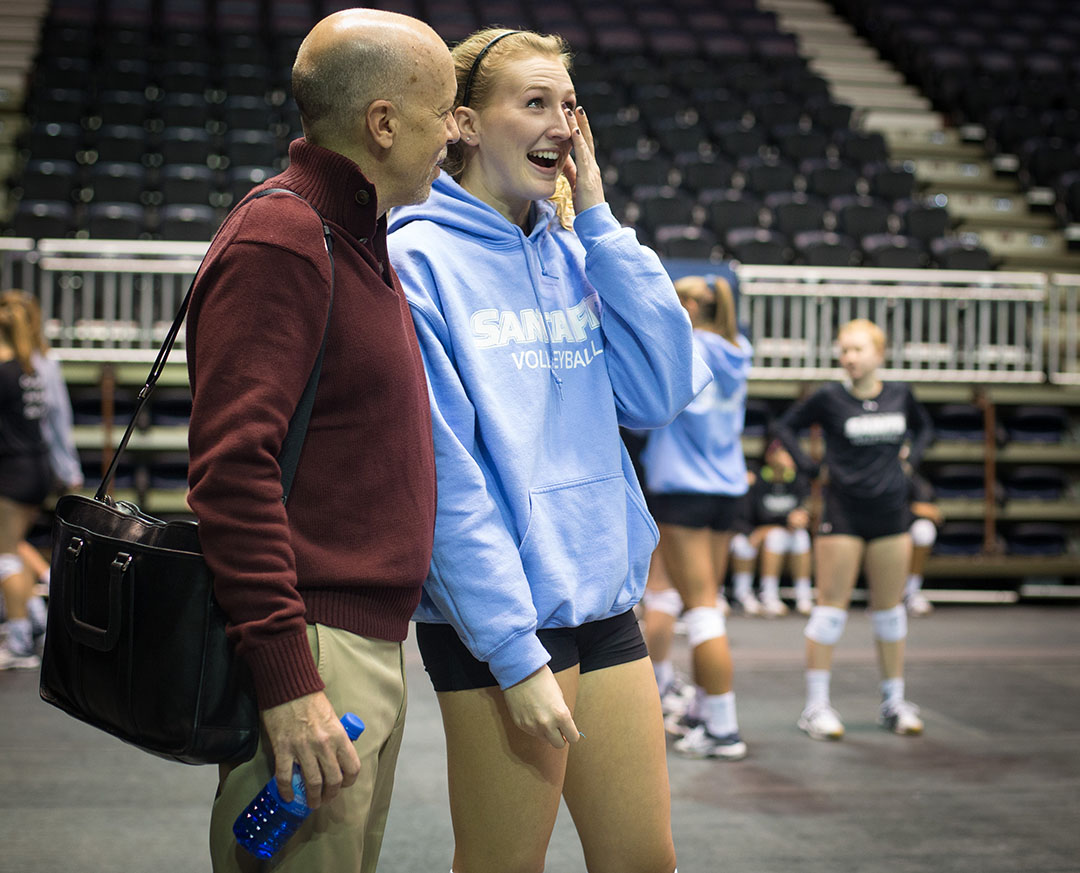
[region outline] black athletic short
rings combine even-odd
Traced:
[[[832,535],[839,534],[853,536],[869,541],[908,532],[910,525],[911,514],[907,503],[902,503],[894,508],[880,506],[869,501],[845,499],[832,490],[825,488],[822,515],[816,531],[816,535]]]
[[[647,657],[648,652],[634,613],[630,610],[617,616],[584,624],[575,628],[540,629],[536,635],[552,657],[548,665],[554,674],[578,664],[584,673]],[[496,686],[497,681],[484,662],[477,660],[461,641],[455,629],[451,625],[420,622],[416,625],[417,640],[424,664],[436,692],[468,690]]]
[[[20,504],[31,506],[40,506],[52,489],[52,474],[47,454],[38,455],[0,455],[0,495]]]
[[[738,521],[742,504],[741,497],[733,496],[696,493],[663,493],[648,495],[648,506],[655,520],[660,523],[693,528],[709,528],[716,531],[733,531],[739,528]]]

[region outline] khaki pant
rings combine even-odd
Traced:
[[[254,758],[235,767],[221,766],[218,790],[211,817],[210,846],[214,872],[271,870],[334,873],[375,873],[393,786],[395,768],[404,727],[406,700],[404,664],[401,644],[366,638],[324,625],[308,625],[308,638],[329,699],[339,716],[351,710],[365,722],[365,729],[355,744],[362,766],[358,780],[331,803],[314,811],[288,843],[268,862],[259,861],[237,845],[232,832],[232,823],[272,776],[272,759],[267,738],[262,734]]]

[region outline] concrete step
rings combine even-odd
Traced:
[[[877,109],[894,109],[932,111],[932,105],[928,99],[909,86],[900,87],[889,85],[830,83],[830,90],[835,100],[855,106]]]
[[[799,40],[800,53],[808,59],[817,58],[827,58],[835,60],[843,60],[855,62],[863,62],[867,64],[881,64],[882,62],[876,50],[862,44],[844,44],[809,38]]]
[[[997,176],[988,160],[970,160],[947,158],[917,158],[913,160],[916,175],[922,183],[930,187],[945,187],[955,190],[995,193],[1002,192],[1015,194],[1019,189],[1014,178]]]
[[[979,144],[964,141],[956,129],[946,127],[943,117],[936,113],[929,113],[926,118],[936,118],[942,123],[936,128],[928,127],[924,128],[908,127],[892,124],[879,129],[885,137],[892,155],[898,159],[930,158],[935,159],[953,159],[965,161],[977,161],[986,159],[985,149]],[[862,126],[872,129],[867,123]]]
[[[928,196],[945,196],[949,214],[966,226],[991,231],[995,229],[1008,229],[1030,232],[1047,232],[1060,230],[1054,216],[1048,213],[1031,212],[1022,193],[1012,195],[1000,193],[989,193],[947,189],[941,186],[927,186],[922,193]]]
[[[1000,225],[996,227],[979,226],[963,220],[956,229],[957,234],[969,235],[986,248],[1002,257],[1015,255],[1036,257],[1049,256],[1057,257],[1069,255],[1063,232],[1054,228],[1035,230],[1022,229]]]
[[[905,110],[897,109],[865,109],[860,112],[857,123],[860,129],[881,132],[888,140],[893,131],[911,134],[920,134],[928,136],[941,130],[946,122],[940,113],[918,109]]]
[[[888,66],[878,64],[872,66],[861,61],[836,60],[829,58],[816,58],[808,62],[808,68],[834,84],[866,85],[876,87],[887,85],[902,86],[906,83],[902,74]]]

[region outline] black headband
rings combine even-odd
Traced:
[[[497,43],[504,38],[511,35],[525,32],[521,30],[512,30],[499,35],[495,37],[485,45],[483,49],[479,52],[470,69],[466,81],[461,106],[468,107],[473,83],[478,67],[489,50]]]

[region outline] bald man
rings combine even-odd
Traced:
[[[405,297],[387,257],[385,212],[391,207],[425,200],[448,146],[458,135],[452,113],[456,85],[450,54],[435,32],[415,18],[352,8],[319,21],[300,47],[293,70],[293,87],[306,136],[290,144],[290,167],[252,192],[286,189],[242,201],[218,231],[196,283],[188,319],[187,352],[193,403],[189,432],[189,504],[199,521],[201,542],[238,652],[251,668],[263,729],[255,758],[222,769],[211,821],[211,854],[215,871],[260,870],[258,861],[238,846],[231,829],[234,819],[272,776],[288,801],[294,764],[300,766],[312,815],[278,855],[275,869],[283,871],[375,871],[404,721],[405,691],[401,648],[429,566],[435,513],[435,482],[429,406],[423,365]],[[287,506],[283,504],[281,445],[325,337],[325,353],[315,400]],[[354,746],[338,721],[349,710],[367,725]],[[332,260],[323,236],[323,221],[332,237]]]

